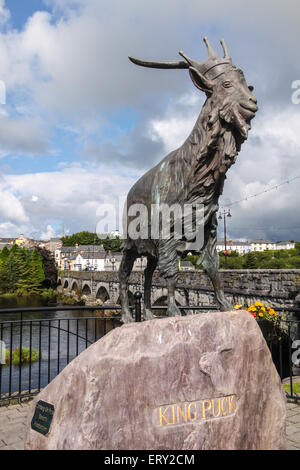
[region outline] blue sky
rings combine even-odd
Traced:
[[[173,0],[142,2],[135,0],[108,2],[104,0],[0,0],[0,77],[7,87],[6,104],[0,107],[0,236],[17,236],[20,232],[39,238],[61,235],[63,225],[66,231],[93,230],[98,221],[100,204],[114,204],[117,199],[124,196],[140,176],[183,142],[191,130],[204,102],[201,92],[195,89],[186,71],[165,71],[138,68],[128,61],[128,55],[149,59],[166,60],[176,59],[180,49],[196,59],[205,60],[206,52],[202,39],[206,34],[215,48],[221,53],[219,39],[225,38],[235,64],[242,68],[249,84],[254,85],[259,104],[259,111],[236,163],[228,173],[221,204],[226,205],[262,191],[299,174],[300,107],[291,102],[292,82],[300,78],[299,41],[299,4],[293,0],[287,5],[275,0],[253,1],[249,10],[237,0],[213,0],[208,3],[201,0]],[[265,237],[273,240],[300,239],[298,186],[296,182],[256,198],[232,206],[233,217],[228,228],[230,237],[249,239]],[[112,228],[116,228],[117,221],[112,217]]]
[[[23,28],[28,18],[33,15],[36,11],[40,10],[51,11],[51,7],[50,9],[43,0],[7,0],[6,5],[10,13],[10,23],[12,24],[13,28],[17,28],[19,30]]]

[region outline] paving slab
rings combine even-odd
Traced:
[[[27,416],[29,409],[29,403],[0,407],[0,451],[7,450],[23,450],[24,448]],[[288,402],[287,405],[287,425],[286,429],[287,441],[287,450],[300,450],[300,403]]]

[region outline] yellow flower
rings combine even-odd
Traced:
[[[262,307],[261,310],[263,312],[267,311],[266,310],[265,307]]]
[[[259,315],[261,317],[263,317],[264,316],[262,312],[260,312]]]
[[[263,307],[263,304],[261,302],[257,301],[256,301],[254,305],[257,307]]]

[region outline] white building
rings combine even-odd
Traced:
[[[82,253],[77,254],[74,261],[73,262],[73,270],[76,271],[104,271],[105,269],[105,254],[101,253],[95,253],[91,255],[91,253],[87,251]]]
[[[295,243],[290,241],[284,241],[282,242],[276,243],[276,249],[278,250],[285,249],[289,250],[290,249],[294,249],[295,247]]]
[[[238,252],[239,255],[243,255],[250,252],[251,250],[251,244],[247,241],[241,241],[227,240],[226,245],[226,246],[227,251],[234,251]],[[217,241],[217,247],[216,245],[217,252],[220,252],[225,251],[225,243],[223,239]]]
[[[262,239],[252,240],[251,245],[252,251],[261,251],[272,250],[276,250],[276,244],[277,243]]]

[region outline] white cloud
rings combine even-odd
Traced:
[[[299,239],[300,227],[300,210],[299,206],[300,188],[298,181],[280,186],[281,183],[300,175],[299,163],[300,131],[299,109],[295,107],[273,111],[269,108],[259,114],[253,122],[253,128],[249,135],[249,140],[243,146],[236,163],[228,172],[221,204],[225,206],[233,202],[248,198],[247,200],[232,206],[231,210],[234,216],[230,221],[231,236],[258,238],[264,237],[278,240],[289,239]],[[278,189],[267,190],[278,185]],[[256,197],[249,197],[257,194],[261,194]],[[259,193],[268,190],[263,194]]]
[[[121,192],[126,192],[145,168],[151,166],[181,144],[189,134],[200,111],[203,95],[195,91],[186,71],[167,71],[138,68],[128,61],[128,54],[143,58],[176,59],[179,48],[195,58],[204,60],[207,52],[200,37],[207,34],[214,46],[220,48],[217,40],[224,35],[235,63],[244,69],[246,77],[254,81],[261,110],[253,123],[253,129],[226,181],[223,203],[239,199],[294,175],[299,167],[299,107],[289,108],[292,81],[299,78],[300,70],[298,61],[299,3],[291,0],[288,7],[280,1],[251,2],[251,15],[245,15],[245,6],[236,0],[203,2],[191,0],[183,5],[182,0],[142,2],[138,0],[107,2],[103,0],[47,0],[54,8],[54,13],[36,12],[21,31],[10,29],[4,1],[0,0],[0,23],[7,23],[0,34],[0,77],[7,85],[9,102],[6,108],[0,108],[0,154],[41,155],[51,152],[49,139],[54,129],[74,135],[73,149],[85,158],[98,159],[98,167],[66,163],[62,144],[61,162],[56,172],[27,171],[24,175],[4,175],[0,205],[1,231],[13,230],[47,234],[62,221],[71,231],[95,226],[95,210],[100,202],[114,199]],[[235,207],[231,228],[234,235],[247,237],[251,226],[258,225],[258,219],[269,226],[274,225],[273,232],[279,234],[280,222],[290,228],[298,214],[298,185],[292,185],[282,191],[274,192]],[[131,106],[140,113],[138,125],[131,131],[110,139],[111,146],[104,147],[101,139],[106,139],[107,124],[120,126],[114,112]],[[264,234],[271,233],[268,228],[263,228]]]
[[[43,230],[40,234],[40,238],[43,240],[48,240],[56,236],[56,232],[52,226],[51,225],[47,225],[46,231],[44,233]]]
[[[5,221],[21,223],[28,222],[29,220],[28,216],[26,215],[25,210],[19,198],[15,196],[11,190],[7,189],[0,189],[0,218]]]
[[[29,155],[39,155],[48,154],[50,151],[47,132],[44,128],[43,124],[39,118],[29,117],[31,118],[16,117],[12,118],[7,115],[0,115],[0,156],[5,156],[14,153]]]
[[[64,225],[65,230],[78,230],[88,229],[93,231],[98,223],[97,211],[100,204],[117,204],[119,196],[125,196],[134,182],[134,178],[128,174],[117,175],[112,167],[102,166],[98,168],[69,167],[57,172],[34,173],[22,175],[7,175],[2,178],[3,184],[7,188],[1,200],[10,203],[2,206],[0,202],[0,218],[6,220],[8,219],[15,223],[8,226],[6,231],[12,230],[10,236],[20,231],[14,227],[19,223],[24,233],[32,233],[35,237],[45,239],[55,235],[57,231],[55,227]],[[27,222],[25,230],[23,222]],[[33,186],[35,193],[32,197]]]
[[[14,224],[10,222],[2,222],[4,223],[0,223],[0,229],[1,237],[7,238],[11,237],[15,237],[21,234],[22,233],[26,236],[30,236],[30,231],[28,231],[28,226],[24,225]]]

